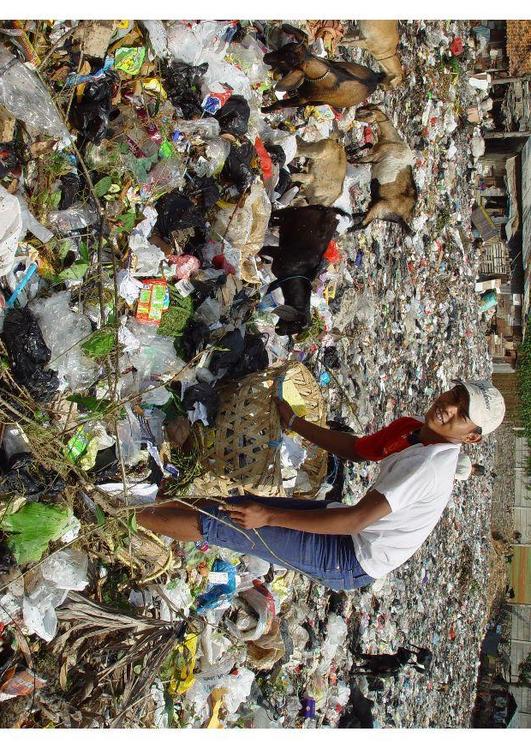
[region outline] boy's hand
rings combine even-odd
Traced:
[[[285,401],[275,396],[274,395],[273,400],[277,408],[282,426],[286,428],[288,424],[291,417],[293,416],[294,412],[290,405]]]
[[[254,502],[250,501],[240,504],[233,504],[227,503],[223,509],[227,511],[233,521],[244,528],[249,529],[258,528],[269,525],[269,508]]]

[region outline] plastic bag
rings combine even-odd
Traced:
[[[156,206],[158,216],[155,229],[164,239],[171,240],[171,232],[192,228],[198,229],[202,232],[206,232],[206,224],[204,219],[200,212],[186,196],[177,189],[161,197]]]
[[[225,582],[209,584],[205,593],[201,594],[196,601],[196,610],[198,614],[203,613],[208,610],[217,608],[230,602],[232,599],[236,590],[236,568],[230,563],[221,559],[216,559],[212,567],[212,572],[221,574],[219,579],[223,578]]]
[[[67,590],[57,588],[54,584],[41,578],[29,595],[24,597],[22,607],[24,623],[30,633],[34,633],[47,642],[51,641],[56,635],[58,623],[55,608],[61,605],[65,600],[68,593]]]
[[[88,560],[87,554],[82,550],[65,549],[54,553],[43,562],[40,567],[40,571],[43,578],[52,583],[58,588],[61,589],[80,591],[84,590],[88,584],[87,576]]]
[[[51,357],[51,352],[46,343],[37,319],[28,307],[20,309],[13,309],[8,312],[4,324],[2,338],[7,350],[11,367],[15,380],[21,385],[25,385],[35,399],[46,402],[52,399],[59,386],[58,374],[53,370],[44,369]]]
[[[39,222],[38,222],[30,211],[23,195],[19,192],[17,196],[20,206],[23,225],[23,237],[28,230],[39,240],[44,243],[48,242],[53,237],[53,233]]]
[[[92,334],[92,327],[89,318],[81,313],[75,313],[70,308],[70,291],[58,292],[51,297],[34,300],[30,305],[40,325],[45,340],[51,351],[52,364],[63,387],[68,387],[74,391],[83,389],[92,383],[98,374],[98,365],[83,354],[81,344]]]
[[[243,205],[236,209],[232,207],[218,211],[213,229],[215,233],[224,238],[226,242],[239,251],[241,258],[239,272],[243,280],[249,283],[260,283],[254,260],[257,254],[262,248],[264,244],[264,239],[271,213],[271,204],[262,183],[257,182],[253,186]]]
[[[229,154],[224,164],[221,174],[222,178],[234,184],[241,195],[251,184],[255,177],[255,171],[253,170],[252,163],[256,158],[256,152],[253,144],[246,140],[241,145],[231,144]]]
[[[327,636],[321,648],[321,661],[319,667],[319,671],[323,674],[327,672],[334,657],[340,645],[344,644],[348,631],[347,625],[344,619],[340,616],[334,613],[330,613],[328,618],[327,629]]]
[[[69,234],[74,231],[84,229],[94,225],[99,219],[99,214],[95,207],[89,204],[77,203],[64,210],[51,211],[48,215],[48,221],[51,227],[56,231],[64,235]]]
[[[122,459],[126,465],[133,465],[139,461],[142,441],[142,430],[138,418],[133,412],[129,404],[125,404],[125,408],[127,415],[125,419],[121,420],[117,423],[117,431]]]
[[[228,620],[227,625],[233,634],[246,641],[255,641],[270,632],[276,613],[275,601],[270,591],[259,580],[255,580],[253,588],[247,590],[239,593],[238,598],[244,601],[253,611],[257,617],[240,619],[240,627],[237,618],[236,624]],[[241,627],[244,620],[246,627]]]
[[[161,161],[149,172],[147,180],[141,188],[141,195],[143,198],[150,197],[155,197],[176,189],[182,189],[184,186],[184,175],[186,170],[186,166],[180,158],[168,158]]]
[[[206,146],[205,153],[206,158],[203,165],[198,164],[195,169],[196,173],[200,176],[217,176],[222,170],[230,151],[230,144],[226,139],[220,138],[216,138],[209,141]]]
[[[177,131],[182,133],[192,141],[196,139],[203,141],[213,139],[218,137],[220,133],[219,123],[213,117],[206,117],[201,119],[186,121],[188,120],[177,120],[176,125]]]
[[[256,40],[251,35],[247,34],[238,44],[232,44],[230,48],[230,61],[243,71],[247,77],[251,85],[259,85],[268,79],[270,68],[263,61],[264,50]]]
[[[200,117],[202,113],[201,100],[198,91],[198,79],[202,77],[206,72],[208,68],[208,62],[198,66],[190,65],[173,61],[163,70],[163,78],[165,89],[170,100],[177,110],[177,114],[187,119],[192,119],[195,117]]]
[[[221,133],[228,133],[238,137],[244,136],[247,132],[250,114],[250,107],[246,100],[241,96],[231,96],[228,100],[215,115],[215,117],[219,123]]]
[[[142,23],[148,33],[150,44],[156,57],[163,58],[168,54],[167,44],[168,44],[166,28],[163,22],[159,20],[143,20]]]
[[[63,491],[65,484],[55,471],[42,469],[28,452],[12,456],[9,462],[9,471],[0,475],[0,494],[14,493],[29,498],[36,499],[45,493],[47,497],[51,497]]]
[[[112,110],[112,100],[115,87],[119,82],[118,75],[113,71],[107,71],[103,77],[86,82],[80,103],[74,100],[70,113],[70,123],[80,132],[82,143],[91,142],[98,145],[107,134]]]
[[[59,539],[69,524],[72,513],[69,508],[35,502],[26,504],[14,514],[6,514],[0,522],[0,527],[9,534],[8,543],[14,554],[18,564],[22,565],[32,562],[38,562],[46,550],[50,542]]]
[[[180,60],[190,65],[197,66],[204,62],[221,61],[225,54],[228,46],[224,37],[227,30],[230,26],[230,22],[206,21],[202,21],[198,23],[180,22],[170,23],[167,29],[168,49],[175,59]]]
[[[192,422],[198,421],[200,418],[207,426],[214,424],[219,409],[220,401],[219,396],[215,390],[207,383],[201,383],[187,388],[182,399],[183,407],[189,412],[193,412],[190,418]]]
[[[124,355],[119,362],[121,371],[135,369],[124,374],[121,380],[122,395],[142,394],[142,402],[158,405],[165,404],[169,397],[169,392],[162,386],[154,388],[160,378],[174,374],[184,368],[185,364],[176,354],[172,339],[158,334],[156,329],[142,324],[134,320],[129,320],[123,332],[129,335],[124,337],[121,330],[119,336],[121,341],[126,342]]]
[[[23,234],[23,226],[21,208],[20,204],[16,197],[12,195],[0,185],[0,277],[8,274],[12,269],[19,242]]]
[[[48,92],[34,73],[11,54],[4,45],[0,45],[0,102],[13,116],[39,131],[58,139],[70,138],[68,131],[58,113]]]

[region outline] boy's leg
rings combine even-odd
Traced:
[[[174,502],[147,508],[137,513],[137,520],[139,524],[150,531],[172,537],[180,541],[198,541],[203,539],[199,521],[199,511],[183,508],[181,504]]]

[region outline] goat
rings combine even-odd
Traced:
[[[358,158],[356,152],[350,150],[348,154],[349,160],[360,164],[371,163],[371,200],[367,214],[353,214],[354,226],[349,231],[360,226],[365,227],[376,219],[398,223],[407,233],[411,233],[409,223],[412,218],[418,195],[413,176],[414,154],[391,123],[387,115],[380,109],[372,104],[357,110],[355,119],[376,125],[378,132],[378,142],[369,152]]]
[[[303,192],[308,204],[331,206],[341,196],[347,167],[347,160],[344,147],[335,139],[330,138],[313,143],[309,143],[297,138],[297,155],[306,158],[310,161],[309,172],[292,174],[292,182],[301,183],[303,187]]]
[[[375,59],[386,74],[381,86],[385,89],[395,89],[403,82],[404,72],[396,52],[399,41],[398,24],[397,20],[363,20],[358,22],[362,38],[354,39],[347,37],[342,38],[341,44],[350,47],[356,47],[367,50]]]
[[[297,95],[287,99],[280,100],[272,105],[261,108],[264,113],[273,112],[281,109],[309,104],[314,105],[327,104],[336,108],[343,108],[357,105],[369,97],[375,90],[379,82],[385,78],[385,74],[379,74],[366,67],[353,63],[329,61],[315,56],[310,53],[307,46],[307,36],[303,31],[284,23],[282,30],[294,36],[297,41],[289,43],[277,50],[264,55],[263,62],[284,76],[276,85],[277,91],[292,91],[297,89]]]
[[[334,234],[338,222],[336,213],[344,213],[339,209],[317,205],[299,207],[291,207],[273,212],[271,224],[279,225],[279,246],[264,246],[259,254],[263,258],[268,257],[272,259],[271,269],[277,280],[269,286],[268,292],[281,287],[286,302],[273,311],[280,318],[275,331],[280,335],[292,335],[300,332],[311,323],[311,310],[310,305],[312,282],[317,274],[322,258]]]

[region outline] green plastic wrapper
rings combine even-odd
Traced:
[[[115,58],[114,67],[132,76],[136,75],[140,72],[146,53],[145,47],[124,47],[117,50],[115,54]]]
[[[66,507],[33,502],[25,505],[17,512],[5,516],[0,523],[0,527],[8,534],[8,544],[18,564],[22,565],[32,562],[38,562],[46,551],[50,542],[59,539],[65,532],[68,526],[73,512]]]

